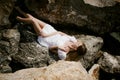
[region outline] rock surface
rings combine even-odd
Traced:
[[[58,59],[57,55],[52,55],[54,54],[49,53],[48,49],[39,45],[36,41],[37,37],[32,27],[23,23],[25,25],[13,26],[17,23],[21,23],[16,20],[16,15],[20,15],[19,14],[16,10],[12,11],[14,5],[14,1],[18,2],[17,3],[16,5],[21,7],[25,12],[29,12],[36,17],[46,21],[52,24],[53,24],[56,29],[61,30],[63,29],[69,31],[74,31],[67,34],[75,35],[78,40],[82,40],[85,44],[87,48],[87,53],[84,55],[79,55],[75,53],[70,53],[68,60],[71,61],[78,61],[78,65],[80,62],[88,71],[95,63],[99,63],[102,70],[106,72],[114,75],[118,74],[118,78],[119,77],[120,71],[120,65],[119,48],[120,48],[118,43],[116,40],[120,41],[119,40],[120,24],[120,13],[119,11],[120,7],[120,3],[118,3],[120,0],[5,0],[0,0],[0,31],[0,72],[12,72],[14,67],[19,66],[24,66],[24,68],[33,67],[40,67],[47,66],[54,62],[58,60]],[[97,37],[98,35],[103,36],[104,40],[104,49],[107,48],[108,53],[102,53],[101,49],[103,45],[103,40],[101,37]],[[5,78],[2,77],[4,79],[12,75],[13,76],[19,74],[19,71],[12,74],[6,75],[5,73]],[[105,41],[106,34],[108,37],[109,35],[117,39],[113,41],[113,38],[109,38],[107,37]],[[91,34],[96,36],[85,35],[81,35],[82,31],[86,34]],[[51,68],[44,67],[42,71],[41,69],[39,70],[44,72],[44,69],[53,69]],[[13,62],[20,63],[19,65],[18,65]],[[12,25],[10,25],[10,20],[12,23]],[[20,71],[20,72],[24,72],[24,70]],[[105,46],[106,44],[107,42],[107,47]],[[93,70],[92,72],[97,72]],[[106,80],[110,80],[108,79],[104,78]],[[24,1],[25,1],[25,5],[24,6]],[[70,75],[70,77],[74,77],[72,76]],[[60,72],[63,73],[64,71]],[[104,77],[104,74],[102,74],[103,76]],[[61,64],[64,65],[66,64]],[[25,75],[20,75],[23,76]]]
[[[12,61],[11,56],[15,55],[18,51],[18,47],[20,38],[20,34],[17,29],[3,29],[5,30],[1,30],[1,32],[0,33],[1,33],[0,48],[0,72],[11,72],[12,71],[10,67],[9,66],[11,59]]]
[[[113,0],[119,2],[120,2],[120,0]]]
[[[91,36],[87,35],[88,36],[81,37],[83,36],[79,37],[80,40],[84,42],[87,48],[87,51],[85,55],[81,57],[80,62],[81,60],[82,65],[86,68],[90,68],[95,62],[95,61],[101,57],[102,56],[102,52],[99,50],[102,48],[103,44],[103,39],[100,37]]]
[[[120,28],[118,28],[120,24],[119,25],[120,21],[119,22],[120,16],[119,18],[120,11],[119,13],[120,5],[118,4],[117,4],[112,7],[98,8],[100,7],[94,7],[90,5],[85,4],[84,1],[88,1],[91,2],[96,3],[96,1],[98,1],[99,4],[104,5],[112,5],[116,3],[112,0],[81,0],[62,0],[64,1],[58,0],[44,0],[44,2],[40,1],[30,0],[25,0],[26,6],[27,4],[28,9],[36,13],[37,17],[50,22],[56,24],[60,24],[64,25],[62,27],[70,28],[70,25],[76,25],[77,28],[82,29],[80,28],[87,30],[94,32],[98,34],[102,34],[111,32],[111,31],[120,29]],[[59,27],[58,25],[57,27]],[[68,26],[65,26],[66,25]]]
[[[99,59],[98,63],[102,69],[106,72],[111,73],[120,73],[120,56],[113,56],[109,54],[106,52],[104,52],[102,57]]]
[[[110,35],[120,42],[120,32],[113,32],[111,33],[110,34]]]
[[[9,74],[0,74],[0,80],[93,80],[91,76],[90,75],[89,76],[87,72],[82,66],[79,62],[70,62],[64,61],[60,61],[58,62],[53,64],[47,67],[39,68],[33,68],[21,70],[16,72],[12,74],[13,73]]]
[[[69,53],[68,55],[68,59],[66,60],[73,61],[80,61],[84,67],[84,68],[88,69],[87,68],[93,67],[91,66],[102,56],[103,52],[101,51],[100,51],[103,45],[103,39],[101,37],[97,37],[88,35],[73,35],[77,37],[76,38],[84,43],[85,43],[85,44],[87,48],[87,53],[86,51],[85,55],[79,55],[78,53],[72,52],[74,53]]]
[[[21,40],[21,42],[19,48],[19,52],[15,55],[13,57],[14,60],[21,63],[22,64],[26,67],[36,67],[47,66],[49,62],[50,63],[51,63],[55,61],[56,60],[58,60],[58,56],[53,54],[51,54],[49,53],[47,48],[40,46],[36,41],[37,38],[35,38],[34,34],[30,33],[32,32],[26,31],[25,32],[22,28],[21,36],[26,40]],[[73,60],[77,61],[81,59],[82,63],[82,66],[83,64],[85,68],[91,67],[94,63],[96,59],[97,59],[102,55],[98,55],[98,53],[101,48],[103,44],[103,42],[102,38],[88,35],[75,35],[77,39],[83,41],[85,44],[87,48],[87,53],[83,56],[79,55],[75,55],[75,53],[71,53],[69,56],[69,58],[70,56],[69,61],[75,61]],[[33,42],[32,40],[33,38]],[[74,58],[73,56],[74,54]],[[96,56],[97,55],[99,56]],[[81,58],[82,57],[84,58]]]
[[[8,18],[9,18],[9,16],[12,11],[14,4],[13,0],[0,0],[0,26],[8,25],[11,24]]]
[[[112,6],[115,5],[115,1],[113,0],[84,0],[85,3],[88,4],[95,6],[100,7]]]
[[[39,45],[36,40],[37,40],[37,36],[27,28],[29,28],[29,26],[17,26],[18,28],[18,30],[16,29],[11,29],[1,30],[2,34],[1,32],[1,39],[0,43],[1,42],[0,46],[1,46],[0,50],[2,54],[1,55],[2,58],[1,59],[1,64],[2,62],[2,61],[5,62],[9,62],[6,65],[10,64],[11,60],[12,57],[12,62],[17,62],[24,66],[25,68],[32,67],[41,67],[46,66],[56,61],[57,59],[58,61],[58,56],[56,55],[52,55],[54,54],[49,53],[48,49]],[[74,55],[77,56],[78,58],[72,56],[74,53],[72,54],[70,58],[69,60],[72,61],[77,59],[77,61],[80,60],[80,58],[82,62],[82,64],[83,64],[85,68],[91,67],[96,59],[97,59],[100,57],[92,58],[92,56],[96,55],[101,48],[103,43],[103,41],[100,37],[96,37],[87,35],[74,35],[78,40],[82,40],[86,45],[87,49],[88,49],[86,55],[84,55],[84,60],[82,57],[82,60],[81,57],[83,56],[79,55]],[[4,60],[4,57],[2,57],[3,55],[8,58]],[[10,57],[10,61],[8,61],[6,60],[9,60]],[[17,31],[19,30],[19,32]],[[4,51],[4,55],[3,53]],[[2,59],[3,58],[3,60]]]

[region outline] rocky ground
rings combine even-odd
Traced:
[[[1,0],[0,3],[0,80],[14,80],[19,79],[26,80],[31,78],[31,80],[87,80],[119,80],[120,70],[120,15],[120,10],[119,12],[120,6],[120,0],[43,0],[6,0]],[[75,53],[70,53],[68,56],[67,61],[59,61],[58,57],[49,52],[47,48],[43,47],[36,42],[37,36],[32,27],[32,25],[30,25],[17,21],[16,18],[17,15],[22,16],[14,7],[19,6],[23,11],[28,12],[39,19],[40,19],[52,25],[58,30],[60,30],[70,35],[74,35],[77,39],[83,41],[87,47],[87,51],[85,55],[80,55],[74,52]],[[98,66],[99,68],[101,70],[98,70]],[[4,74],[6,73],[11,73],[9,74]],[[40,72],[39,76],[37,73],[39,73]],[[59,65],[64,65],[62,66]],[[28,69],[25,68],[30,68]],[[22,70],[19,69],[24,69]],[[16,70],[21,70],[19,71]],[[22,75],[19,74],[24,74]]]

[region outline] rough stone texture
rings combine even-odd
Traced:
[[[89,75],[91,75],[92,76],[94,80],[99,80],[99,74],[100,76],[99,70],[100,72],[100,66],[98,64],[94,64],[90,70],[88,71]]]
[[[20,39],[19,49],[18,53],[13,56],[13,59],[18,62],[22,64],[26,67],[40,67],[45,66],[52,63],[56,60],[58,60],[58,56],[56,55],[54,55],[48,52],[48,49],[39,45],[36,40],[37,40],[37,36],[29,30],[32,30],[27,28],[32,28],[29,26],[21,26],[20,25],[19,30],[21,34],[21,39],[20,37],[21,41]],[[78,35],[74,35],[78,40],[82,40],[86,45],[88,49],[87,53],[88,54],[83,57],[85,57],[84,60],[86,61],[82,61],[85,66],[89,64],[91,65],[87,66],[88,67],[92,66],[93,64],[89,63],[92,61],[94,63],[94,60],[100,57],[101,56],[97,57],[97,56],[94,58],[92,58],[93,55],[94,57],[101,48],[103,43],[103,41],[100,37],[96,37],[87,35],[88,36],[84,35],[80,35],[80,34]],[[81,55],[77,55],[73,53],[69,56],[71,56],[69,59],[71,61],[75,60],[76,61],[80,60],[80,57],[82,57]],[[87,61],[89,57],[92,57],[88,60],[90,61]],[[74,55],[76,56],[73,57],[73,55]],[[71,31],[70,33],[72,33]]]
[[[18,53],[13,56],[12,56],[14,60],[15,61],[20,63],[26,67],[39,67],[46,66],[48,64],[49,56],[48,56],[49,54],[48,49],[39,45],[36,40],[37,40],[37,36],[33,33],[27,29],[24,28],[25,27],[27,28],[27,26],[21,26],[20,25],[19,30],[21,34],[20,42],[19,45],[19,49]]]
[[[24,65],[26,67],[39,67],[48,65],[46,64],[48,63],[52,63],[48,61],[52,61],[52,62],[57,59],[58,56],[56,55],[50,54],[49,53],[47,48],[43,47],[40,46],[36,41],[37,38],[35,38],[35,35],[28,31],[25,31],[22,29],[21,35],[23,39],[24,39],[26,40],[21,40],[21,42],[19,48],[19,52],[13,57],[15,61],[17,61]],[[101,38],[99,37],[89,36],[81,35],[83,36],[77,35],[75,35],[78,39],[83,41],[86,45],[88,50],[85,56],[84,55],[84,59],[82,58],[81,60],[84,66],[87,68],[93,65],[95,60],[99,58],[100,56],[102,56],[97,54],[100,49],[101,49],[103,42]],[[71,61],[75,60],[77,61],[81,59],[79,58],[83,56],[80,55],[76,55],[73,53],[69,56],[71,56],[69,59]],[[92,57],[96,55],[99,55],[95,57]],[[51,56],[52,55],[52,58],[50,58]],[[74,55],[76,56],[73,57],[73,55]]]
[[[5,30],[1,30],[1,32],[0,33],[1,33],[0,48],[0,72],[10,72],[11,70],[10,71],[11,67],[10,69],[9,64],[11,60],[11,56],[14,55],[18,52],[18,48],[20,37],[20,32],[19,34],[18,30],[14,29],[3,29]]]
[[[0,0],[0,26],[9,25],[10,24],[9,19],[8,19],[14,5],[13,0]]]
[[[89,30],[99,34],[103,34],[115,30],[115,31],[119,29],[120,30],[119,26],[120,20],[119,13],[120,15],[119,8],[120,10],[120,5],[118,4],[112,7],[110,7],[100,8],[85,4],[83,0],[48,0],[40,1],[42,0],[37,1],[33,0],[25,0],[25,2],[29,10],[33,11],[37,14],[38,18],[39,18],[43,19],[52,23],[59,24],[66,24],[61,27],[64,27],[69,28],[71,24],[76,25],[75,27],[80,28],[80,29],[83,28],[86,30]],[[109,2],[113,2],[110,0],[103,0],[109,3]],[[58,25],[57,27],[59,27]],[[68,24],[70,25],[67,25]],[[68,26],[65,26],[66,25]]]
[[[87,51],[85,55],[81,57],[80,61],[85,68],[89,68],[94,64],[96,60],[100,58],[102,56],[102,52],[99,50],[102,48],[103,44],[103,39],[100,37],[90,36],[88,35],[86,36],[83,35],[78,38],[79,39],[84,42],[87,48]]]
[[[112,32],[110,35],[120,42],[120,32]]]
[[[88,4],[95,6],[100,7],[112,6],[115,5],[115,1],[113,0],[84,0],[85,3]]]
[[[102,69],[106,72],[111,73],[120,73],[120,56],[113,56],[109,54],[106,52],[104,52],[103,56],[99,59],[98,63]]]
[[[19,62],[20,63],[26,67],[40,67],[47,66],[49,58],[48,53],[49,55],[48,50],[48,49],[44,47],[42,47],[36,42],[29,42],[27,43],[20,43],[19,50],[19,52],[13,57],[15,61]]]
[[[120,0],[113,0],[119,2],[120,2]]]
[[[34,68],[21,70],[16,72],[12,74],[0,74],[0,80],[93,80],[91,76],[89,76],[87,72],[82,66],[79,62],[70,62],[64,61],[60,61],[58,62],[53,64],[47,67],[39,68]]]
[[[37,36],[32,31],[32,27],[24,25],[20,25],[18,26],[17,24],[16,28],[19,29],[17,30],[15,29],[8,29],[2,30],[1,34],[1,38],[0,43],[1,48],[0,48],[2,52],[1,51],[1,56],[5,56],[0,59],[6,59],[1,61],[5,62],[7,58],[8,62],[7,64],[9,64],[11,60],[11,56],[13,62],[17,62],[23,65],[24,65],[25,69],[27,67],[41,67],[46,66],[56,61],[57,59],[58,61],[58,56],[56,55],[54,55],[48,52],[48,49],[39,45],[36,40],[37,40]],[[89,56],[90,57],[91,57],[97,53],[100,49],[102,45],[102,39],[98,37],[82,35],[78,34],[79,35],[75,35],[78,40],[82,40],[87,46],[88,50],[87,53],[88,56],[85,56],[87,55],[83,56],[86,58],[84,58],[85,62],[83,61],[82,60],[83,65],[87,68],[88,67],[92,66],[93,64],[90,63],[89,62],[87,58]],[[80,55],[78,55],[72,54],[70,58],[68,59],[71,61],[75,60],[76,61],[80,60],[82,56]],[[90,58],[89,60],[93,62],[94,62],[95,59],[100,58],[98,57],[94,58]],[[88,65],[88,62],[90,65],[88,66],[86,67],[86,65]],[[75,55],[75,57],[72,56]],[[19,31],[19,32],[17,31],[19,30]],[[72,33],[71,31],[70,33]],[[94,50],[91,50],[92,49]]]

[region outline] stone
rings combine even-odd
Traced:
[[[84,0],[85,3],[88,4],[95,6],[100,7],[112,6],[116,4],[114,0]]]
[[[10,58],[18,52],[18,47],[20,38],[20,34],[17,29],[3,29],[5,30],[1,30],[1,32],[0,32],[2,36],[1,35],[0,46],[0,72],[11,72],[12,70],[10,66],[9,65],[12,59]]]
[[[63,1],[59,0],[44,0],[44,2],[40,1],[30,0],[25,0],[25,3],[28,9],[33,12],[38,16],[37,18],[47,21],[56,25],[56,27],[69,29],[71,27],[69,26],[74,26],[74,28],[78,29],[79,27],[80,31],[82,29],[86,31],[93,32],[97,33],[98,34],[102,35],[106,33],[108,33],[112,31],[117,31],[117,25],[118,27],[120,22],[119,19],[120,19],[119,14],[119,8],[120,8],[119,4],[117,4],[115,5],[116,2],[112,0],[80,0],[67,0]],[[95,3],[97,2],[98,4],[94,4],[96,5],[100,5],[101,7],[97,7],[89,5],[84,3],[84,1],[88,2],[86,1],[93,3],[91,2]],[[61,24],[63,26],[60,26],[57,24]],[[103,7],[103,6],[106,8],[100,8]],[[32,14],[34,15],[35,14],[31,13]],[[109,7],[110,6],[112,7]]]
[[[113,1],[120,2],[120,0],[115,0]]]
[[[120,42],[120,32],[113,32],[111,33],[110,34],[110,35]]]
[[[12,55],[18,52],[18,47],[20,39],[20,34],[18,30],[16,29],[4,29],[2,32],[2,39],[7,42],[9,43],[9,49],[8,50],[10,51],[6,51],[11,55]]]
[[[94,80],[99,80],[100,70],[100,65],[98,64],[94,64],[88,72],[90,76],[91,75],[92,76]]]
[[[50,56],[49,55],[48,49],[38,44],[37,39],[37,38],[36,34],[35,34],[27,29],[23,28],[28,26],[20,26],[19,29],[21,37],[20,39],[18,52],[14,55],[12,56],[14,60],[12,61],[20,63],[26,67],[24,68],[33,67],[40,67],[47,66],[50,60],[49,59]]]
[[[37,38],[36,39],[36,35],[29,31],[24,29],[22,29],[21,36],[22,36],[19,48],[19,52],[15,55],[13,57],[14,60],[22,64],[26,67],[40,67],[47,66],[49,64],[53,63],[58,60],[58,55],[54,55],[53,53],[49,53],[48,49],[44,47],[43,47],[36,42]],[[66,60],[71,61],[79,61],[79,60],[81,61],[83,66],[86,68],[90,67],[94,64],[95,60],[99,58],[101,56],[101,52],[98,51],[101,49],[103,42],[102,38],[88,35],[74,35],[77,39],[83,41],[85,44],[87,48],[87,52],[84,56],[80,55],[79,55],[76,53],[70,53],[70,56],[68,53],[68,59]],[[96,57],[93,57],[94,56]]]
[[[81,62],[75,62],[63,61],[59,61],[47,67],[37,68],[32,68],[20,70],[15,72],[16,73],[4,74],[0,74],[0,80],[20,80],[18,79],[25,80],[94,80],[87,72],[80,63]]]
[[[108,73],[113,73],[111,74],[116,73],[120,73],[120,56],[114,55],[114,56],[109,54],[106,52],[104,52],[102,57],[99,59],[98,63],[103,71],[107,72]]]
[[[14,5],[14,1],[12,0],[5,0],[7,1],[3,0],[0,0],[0,26],[8,25],[11,24],[9,20],[9,16],[12,11]]]
[[[39,45],[37,42],[28,42],[26,43],[20,43],[19,49],[18,53],[13,56],[13,58],[15,61],[20,63],[26,67],[40,67],[47,66],[49,59],[48,53],[49,55],[48,50],[48,49]]]
[[[92,67],[92,66],[95,62],[95,61],[101,57],[103,53],[99,50],[102,48],[103,44],[103,39],[100,37],[91,36],[87,35],[86,36],[82,35],[77,39],[79,39],[83,42],[84,42],[87,48],[87,50],[86,54],[81,57],[80,60],[80,61],[82,64],[86,69]]]

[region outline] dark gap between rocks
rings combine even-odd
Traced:
[[[25,69],[25,66],[18,62],[15,62],[13,59],[9,65],[12,69],[12,72],[14,72],[18,70]]]

